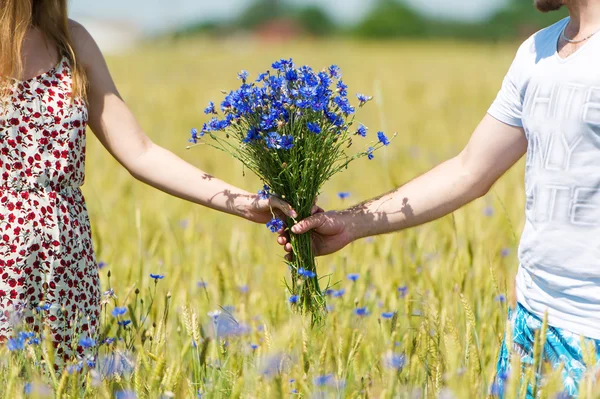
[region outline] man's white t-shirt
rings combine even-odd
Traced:
[[[528,141],[525,178],[526,198],[526,218],[518,254],[520,264],[516,279],[517,301],[541,319],[547,310],[550,325],[595,339],[600,339],[600,33],[594,36],[565,60],[557,54],[557,46],[561,32],[568,23],[570,18],[566,18],[535,34],[522,44],[504,80],[501,90],[488,112],[493,117],[509,125],[523,127]]]

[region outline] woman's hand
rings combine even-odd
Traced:
[[[262,199],[259,195],[244,195],[241,199],[238,208],[240,216],[250,221],[263,224],[269,222],[274,217],[280,217],[283,215],[293,219],[297,218],[298,216],[294,209],[287,203],[279,198],[272,196],[266,199]]]

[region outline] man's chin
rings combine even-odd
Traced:
[[[563,0],[535,0],[535,5],[538,10],[545,13],[559,10],[565,5],[565,1]]]

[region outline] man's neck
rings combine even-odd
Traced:
[[[600,0],[567,0],[567,7],[569,10],[571,22],[570,21],[569,31],[572,35],[583,36],[590,34],[600,29]]]

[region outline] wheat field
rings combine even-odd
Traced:
[[[323,326],[312,330],[308,321],[290,311],[284,280],[289,274],[274,236],[262,225],[255,225],[163,194],[134,180],[108,153],[89,131],[85,193],[92,226],[103,291],[113,289],[116,297],[108,300],[101,325],[115,343],[101,346],[98,372],[63,374],[46,387],[31,359],[42,349],[29,347],[21,354],[2,349],[1,377],[4,398],[34,397],[97,398],[482,398],[489,395],[509,305],[514,302],[513,281],[517,266],[516,251],[524,217],[523,161],[505,175],[485,197],[441,220],[404,232],[358,241],[339,253],[319,259],[318,269],[344,295],[329,298],[329,314]],[[358,113],[358,119],[374,130],[399,133],[392,145],[377,153],[373,161],[361,160],[327,184],[319,197],[324,209],[339,209],[393,189],[459,152],[494,98],[518,44],[471,44],[448,42],[381,42],[310,41],[276,44],[239,39],[219,41],[189,40],[153,42],[127,54],[107,59],[120,92],[146,132],[156,142],[213,175],[253,192],[262,186],[233,159],[204,145],[186,151],[189,130],[207,121],[202,111],[209,101],[222,99],[221,91],[235,88],[237,72],[246,68],[253,76],[269,67],[271,62],[285,56],[318,69],[334,63],[340,66],[351,91],[372,94],[375,101]],[[215,339],[212,312],[228,309],[243,328],[227,339]],[[110,312],[115,306],[130,306],[127,316],[135,322],[120,330]],[[559,389],[556,377],[550,376],[541,396],[551,398]],[[509,378],[509,397],[522,397],[523,391],[514,375]],[[583,382],[582,397],[594,397],[592,382]],[[362,317],[354,313],[356,307],[366,307],[369,314]],[[351,197],[341,200],[337,192],[349,192]],[[347,278],[349,273],[361,274],[355,282]],[[150,273],[166,276],[155,282]],[[397,312],[391,319],[381,314]],[[108,368],[104,359],[113,359]]]

